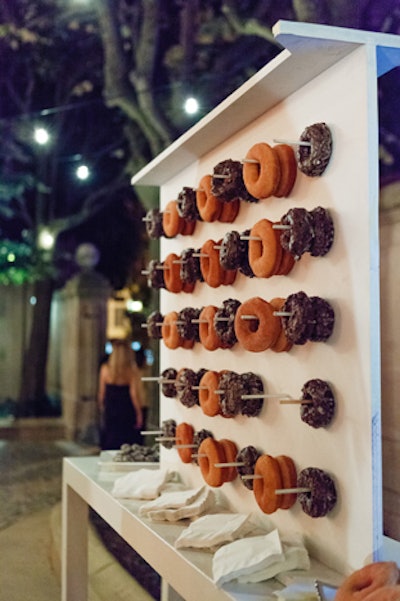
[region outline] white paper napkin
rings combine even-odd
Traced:
[[[211,511],[215,505],[215,494],[211,489],[204,487],[202,491],[197,498],[187,505],[174,509],[172,508],[154,509],[147,512],[147,517],[155,521],[166,521],[175,522],[183,519],[196,517],[207,511]]]
[[[156,470],[143,468],[129,473],[116,479],[112,491],[113,496],[121,498],[152,499],[158,497],[163,487],[171,476],[170,470],[161,468]]]
[[[284,560],[284,556],[283,549],[278,531],[276,529],[266,535],[241,539],[223,546],[215,552],[213,559],[213,578],[218,587],[229,581],[267,568],[274,563]]]
[[[219,546],[244,537],[254,530],[254,525],[250,520],[249,514],[216,513],[203,516],[192,522],[180,535],[175,543],[175,548],[186,548],[184,547],[214,549]]]
[[[163,491],[159,497],[143,505],[139,509],[139,515],[144,516],[152,511],[162,509],[178,509],[194,502],[204,490],[205,486],[202,486],[195,489],[189,489],[176,491],[176,490],[167,492]]]

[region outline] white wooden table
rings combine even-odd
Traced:
[[[163,580],[163,598],[172,601],[183,598],[187,601],[203,601],[207,599],[214,601],[266,601],[276,599],[272,594],[274,590],[283,587],[275,581],[252,584],[227,583],[223,589],[218,589],[212,579],[212,553],[193,550],[176,550],[173,543],[189,522],[174,524],[164,522],[156,523],[138,516],[138,508],[144,502],[129,500],[122,501],[112,496],[110,492],[115,478],[121,476],[122,472],[116,472],[112,475],[100,472],[98,457],[64,458],[63,469],[62,534],[62,601],[86,601],[88,597],[88,525],[89,507],[93,508],[115,531],[159,573]],[[313,573],[324,579],[328,578],[334,581],[338,579],[338,575],[316,562],[313,566]]]

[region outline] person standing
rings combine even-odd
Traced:
[[[99,374],[98,401],[102,425],[100,437],[100,445],[103,450],[119,449],[121,445],[126,443],[131,444],[140,442],[140,432],[143,422],[140,398],[139,379],[139,372],[134,359],[134,354],[127,340],[114,340],[112,344],[112,351],[107,361],[101,365]]]

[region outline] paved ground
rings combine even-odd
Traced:
[[[61,509],[62,457],[96,453],[98,449],[92,449],[62,440],[4,440],[0,439],[0,554],[2,559],[0,563],[0,601],[20,601],[25,598],[31,601],[58,601],[60,597],[59,556],[61,529],[60,510]],[[159,598],[159,579],[154,572],[141,564],[142,560],[127,547],[104,522],[94,519],[89,538],[89,566],[90,576],[89,601],[149,601]],[[130,577],[134,572],[151,593],[151,596]],[[120,555],[126,566],[114,559]]]

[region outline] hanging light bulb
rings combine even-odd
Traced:
[[[192,115],[197,113],[199,109],[199,104],[198,100],[194,97],[188,97],[185,101],[184,105],[184,109],[186,113]]]

